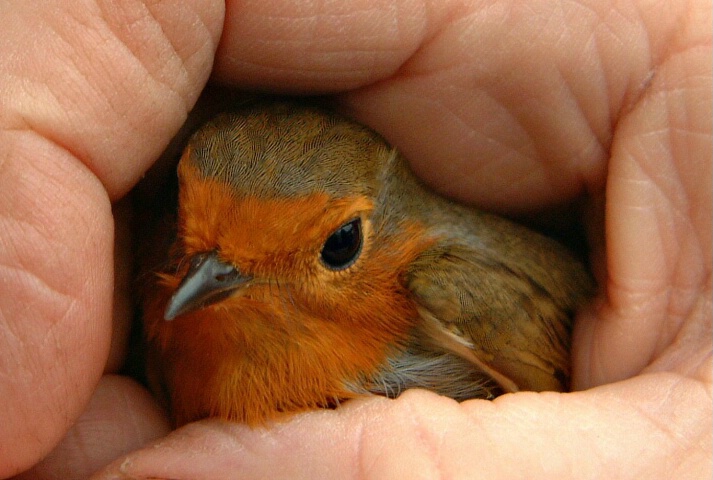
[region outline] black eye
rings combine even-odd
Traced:
[[[321,252],[321,257],[324,264],[329,268],[333,270],[341,270],[346,268],[353,264],[360,254],[362,245],[361,219],[357,218],[339,227],[325,242]]]

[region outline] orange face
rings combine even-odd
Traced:
[[[413,258],[429,244],[417,223],[404,223],[395,229],[374,218],[374,200],[362,194],[335,198],[322,191],[293,196],[263,196],[244,194],[221,180],[203,175],[190,159],[195,153],[188,148],[179,166],[179,237],[174,247],[180,261],[173,272],[162,274],[161,291],[145,305],[146,329],[162,379],[158,380],[169,399],[175,420],[180,424],[208,415],[256,424],[285,412],[336,405],[340,401],[366,392],[358,386],[383,365],[388,355],[402,348],[419,316],[403,285],[402,273]],[[214,297],[200,299],[171,321],[164,320],[165,312],[191,272],[191,260],[206,255],[242,280]]]

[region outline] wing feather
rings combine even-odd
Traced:
[[[421,334],[433,343],[470,361],[498,382],[505,391],[531,390],[536,391],[552,390],[563,391],[569,388],[570,366],[570,339],[574,312],[593,291],[592,279],[580,262],[552,240],[496,217],[484,216],[476,223],[491,222],[488,232],[495,232],[495,236],[471,238],[462,234],[444,237],[412,263],[406,277],[406,283],[418,305],[423,321]]]

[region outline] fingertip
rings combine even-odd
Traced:
[[[377,81],[394,73],[418,47],[425,37],[428,26],[428,9],[425,3],[417,0],[404,0],[393,2],[363,0],[349,3],[331,2],[295,2],[281,0],[269,2],[227,2],[224,32],[216,57],[215,76],[219,81],[231,83],[245,89],[289,93],[328,93],[349,90]]]
[[[98,2],[89,6],[66,2],[15,2],[6,13],[11,20],[0,44],[2,57],[23,58],[23,62],[11,62],[1,66],[7,80],[3,89],[13,95],[6,95],[0,127],[9,131],[31,130],[83,162],[101,181],[113,201],[122,197],[160,154],[184,121],[208,79],[222,26],[224,4],[215,0],[152,2],[133,0],[121,2]]]
[[[147,391],[131,379],[114,375],[107,375],[102,378],[86,410],[55,449],[38,464],[31,469],[16,477],[17,480],[56,480],[70,478],[77,480],[88,478],[95,472],[116,458],[167,434],[171,430],[165,412],[161,410]]]

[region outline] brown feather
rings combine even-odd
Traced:
[[[179,164],[179,209],[176,241],[144,302],[145,327],[150,348],[150,376],[155,390],[165,393],[177,424],[212,415],[255,424],[289,412],[337,405],[342,400],[371,392],[395,397],[406,388],[424,387],[458,399],[492,397],[503,391],[567,389],[569,370],[569,338],[573,311],[587,299],[593,285],[583,266],[556,243],[508,221],[460,206],[431,193],[413,176],[404,159],[371,130],[329,112],[288,103],[258,104],[215,118],[193,136]],[[166,304],[186,274],[191,255],[214,250],[220,259],[251,279],[230,297],[167,322],[162,318]],[[319,261],[321,248],[336,228],[353,218],[362,219],[364,244],[356,263],[343,270],[331,270]]]

